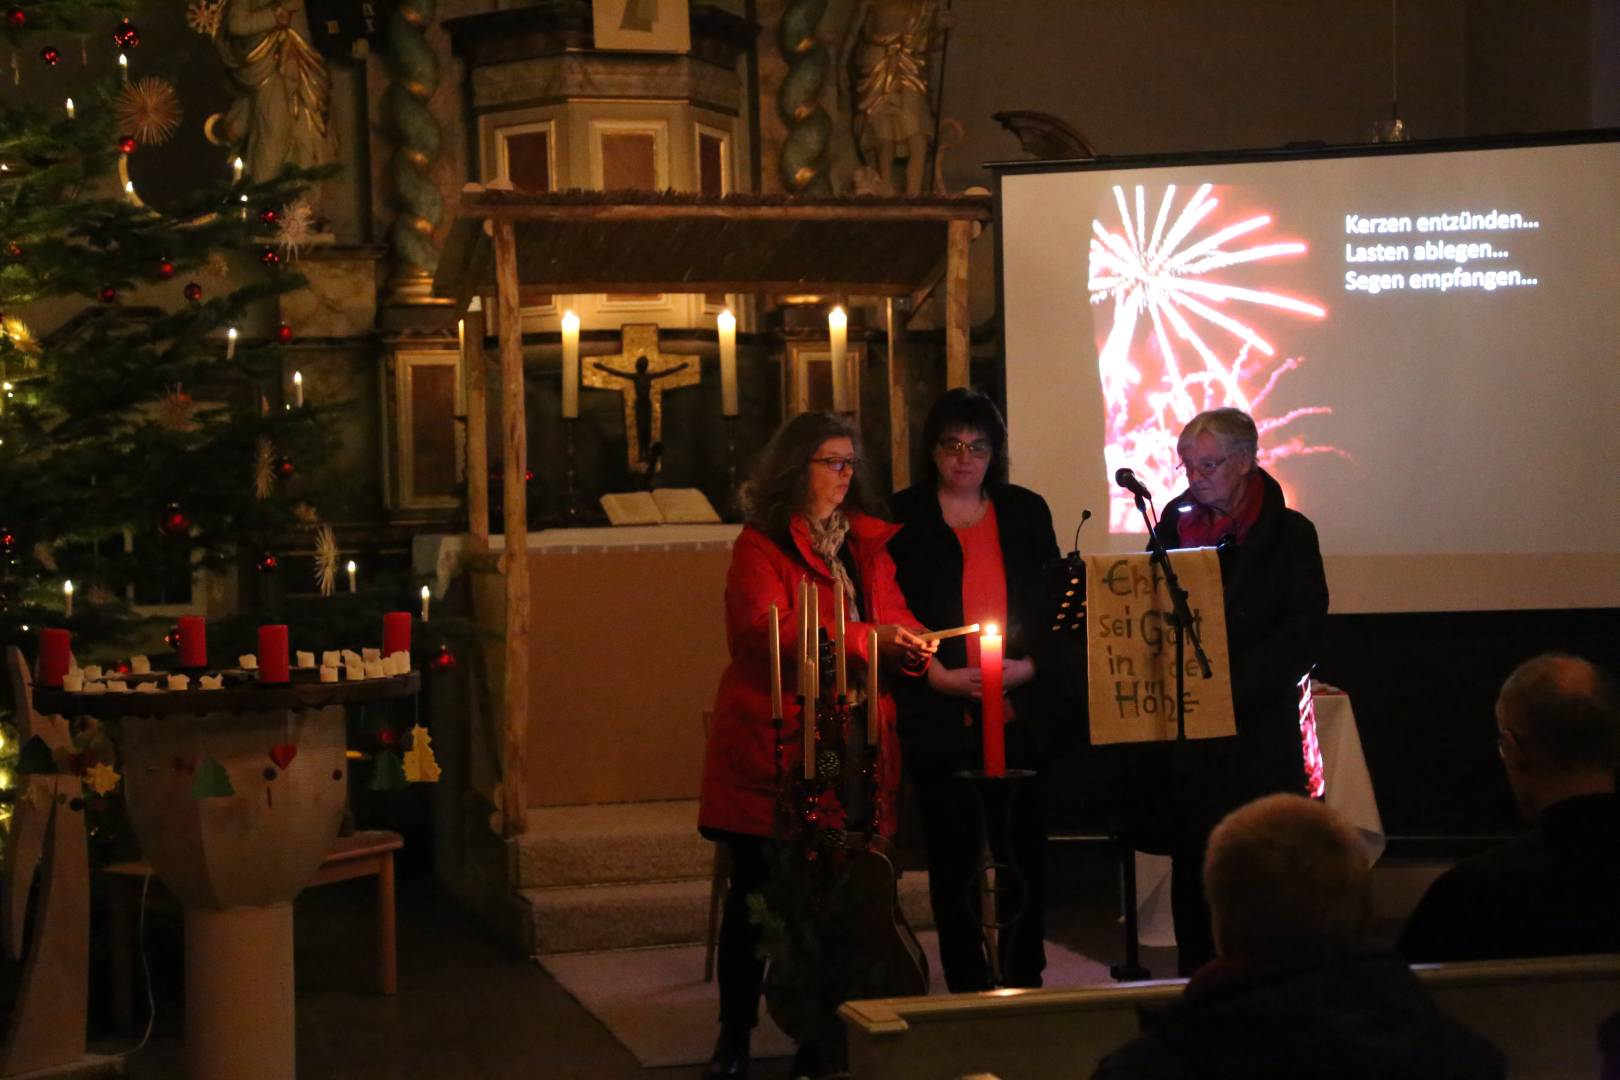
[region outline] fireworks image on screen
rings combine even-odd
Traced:
[[[1171,493],[1181,489],[1175,440],[1186,422],[1203,410],[1231,406],[1251,413],[1261,434],[1261,467],[1286,457],[1338,450],[1309,443],[1296,433],[1278,441],[1276,433],[1308,415],[1331,412],[1327,406],[1300,406],[1270,416],[1265,404],[1281,378],[1304,362],[1300,356],[1281,355],[1267,327],[1326,317],[1324,306],[1266,286],[1268,264],[1287,264],[1306,254],[1306,244],[1293,240],[1266,241],[1262,234],[1273,224],[1271,214],[1253,214],[1231,224],[1221,224],[1216,185],[1205,183],[1177,210],[1177,186],[1165,186],[1149,225],[1149,192],[1135,185],[1133,201],[1121,185],[1111,189],[1118,222],[1093,221],[1088,275],[1107,425],[1105,464],[1109,478],[1118,467],[1130,467],[1155,492]],[[1140,532],[1144,530],[1130,495],[1114,489],[1110,497],[1110,532]]]

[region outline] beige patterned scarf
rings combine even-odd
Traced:
[[[808,521],[812,549],[825,560],[835,581],[844,591],[852,611],[857,598],[855,587],[839,555],[849,529],[849,523],[842,511],[836,510],[824,522]]]

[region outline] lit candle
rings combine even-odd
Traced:
[[[572,310],[565,312],[562,318],[562,418],[573,419],[578,417],[580,372],[579,339],[580,320]]]
[[[135,201],[135,188],[132,180],[126,180],[124,187],[125,194],[131,201]]]
[[[241,182],[244,170],[244,163],[242,158],[238,156],[232,161],[233,177],[233,182]]]
[[[875,626],[869,630],[868,641],[867,691],[867,746],[876,746],[878,738],[878,715],[880,698],[879,675],[879,655],[878,632]]]
[[[118,57],[118,63],[122,80],[124,83],[128,83],[128,59],[126,54],[120,53]]]
[[[429,622],[430,602],[431,592],[429,586],[425,585],[420,588],[421,610],[421,620],[425,623]]]
[[[348,579],[349,591],[352,594],[357,591],[357,581],[356,576],[357,568],[355,560],[348,560],[346,567]]]
[[[1004,732],[1003,693],[1003,640],[996,624],[986,624],[986,631],[980,638],[980,662],[982,695],[983,771],[988,776],[1004,776],[1006,772]]]
[[[247,210],[248,196],[244,194],[240,196],[239,220],[245,222],[247,219]]]
[[[839,701],[847,701],[848,692],[847,685],[846,615],[844,590],[835,579],[834,588],[836,600],[836,616],[835,621],[837,642],[836,646],[835,663],[836,695]]]
[[[717,318],[717,324],[723,416],[732,417],[739,415],[739,408],[736,359],[736,318],[729,308],[721,312]]]
[[[833,411],[841,413],[850,411],[848,383],[846,365],[847,339],[847,314],[841,306],[835,306],[828,315],[833,393]]]
[[[233,326],[228,329],[227,334],[227,345],[226,360],[233,359],[235,354],[238,335],[237,329]]]
[[[74,587],[73,583],[70,579],[64,581],[63,586],[65,616],[70,618],[73,613],[73,603]]]
[[[782,681],[780,646],[780,616],[778,606],[773,603],[770,607],[768,619],[768,642],[772,713],[773,720],[780,721],[783,716]]]
[[[76,112],[75,107],[72,97],[67,97],[65,105],[67,117],[71,120],[76,118]]]

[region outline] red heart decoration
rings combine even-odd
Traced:
[[[270,748],[269,754],[271,758],[280,769],[285,770],[297,754],[297,746],[293,744],[278,744]]]

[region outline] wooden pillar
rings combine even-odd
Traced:
[[[506,579],[505,661],[502,756],[502,812],[504,836],[516,836],[526,831],[527,802],[525,756],[526,731],[529,720],[529,645],[530,597],[528,584],[526,482],[526,414],[524,390],[521,316],[514,226],[511,221],[498,220],[492,225],[498,305],[502,392],[501,409],[504,434],[503,493],[505,550],[499,563]]]
[[[968,298],[969,247],[972,236],[972,222],[967,220],[951,220],[948,225],[948,237],[946,279],[946,319],[947,389],[969,386],[970,328]]]
[[[910,410],[908,397],[909,361],[906,349],[906,313],[899,311],[897,298],[889,297],[886,304],[888,346],[887,376],[890,436],[891,482],[893,490],[898,491],[910,485]]]
[[[486,371],[484,352],[485,319],[481,303],[475,299],[475,306],[468,309],[461,323],[461,349],[466,405],[466,453],[465,458],[468,516],[468,546],[470,554],[484,554],[489,550],[487,398]]]

